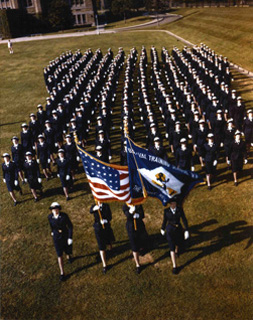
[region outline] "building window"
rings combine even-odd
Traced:
[[[25,0],[24,3],[25,7],[29,7],[33,6],[33,1],[31,0]]]

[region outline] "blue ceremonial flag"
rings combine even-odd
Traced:
[[[158,198],[162,203],[165,206],[174,199],[182,201],[189,192],[196,184],[203,183],[202,177],[198,174],[191,171],[179,169],[160,158],[154,155],[147,150],[138,146],[129,138],[127,138],[127,157],[129,173],[130,189],[131,197],[133,201],[141,203],[148,196]]]

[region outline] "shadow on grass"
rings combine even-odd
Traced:
[[[246,221],[242,220],[235,221],[223,226],[217,228],[211,231],[201,231],[207,224],[205,223],[213,224],[218,222],[215,220],[211,220],[204,223],[191,227],[191,234],[196,236],[194,236],[190,239],[189,244],[187,251],[199,252],[196,256],[189,260],[184,264],[180,268],[180,270],[200,259],[204,257],[219,251],[224,248],[233,245],[242,241],[248,239],[248,242],[244,249],[245,250],[249,248],[252,244],[253,240],[253,226],[249,226]],[[207,241],[211,241],[211,244],[196,248],[190,248]]]
[[[192,236],[185,244],[186,249],[185,251],[190,252],[199,252],[196,256],[189,260],[184,264],[179,267],[180,270],[200,259],[204,257],[219,251],[223,248],[227,247],[240,242],[244,240],[248,239],[248,242],[244,249],[245,251],[252,245],[253,241],[253,226],[249,226],[246,221],[242,220],[235,221],[210,231],[200,231],[204,228],[218,223],[218,220],[212,219],[191,227],[190,230]],[[152,245],[150,251],[163,249],[168,247],[166,239],[159,234],[154,234],[150,236],[150,240]],[[150,266],[154,265],[163,260],[170,258],[169,250],[162,255],[154,261],[143,266],[142,268],[143,270]],[[212,244],[201,247],[193,248],[193,247],[207,241],[211,241]],[[183,247],[182,253],[185,252]]]
[[[0,124],[0,127],[5,126],[12,125],[25,122],[25,120],[21,120],[23,121],[18,121],[10,123],[8,123]]]

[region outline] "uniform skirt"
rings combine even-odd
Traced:
[[[205,164],[205,168],[206,174],[213,174],[214,176],[215,172],[215,166],[213,166],[213,162],[206,162]]]
[[[102,225],[99,223],[95,223],[94,226],[95,235],[97,240],[98,246],[100,251],[104,251],[106,250],[106,246],[111,244],[111,243],[115,241],[115,239],[113,231],[109,223],[104,224],[105,228],[103,229]]]
[[[9,192],[11,192],[15,190],[20,191],[21,189],[19,185],[17,186],[15,186],[14,181],[6,181],[6,185]]]
[[[126,223],[126,227],[128,235],[130,242],[131,248],[133,252],[139,252],[141,248],[146,246],[147,244],[148,235],[143,222],[141,220],[141,224],[139,221],[137,225],[137,230],[134,229],[134,227],[133,222],[128,222]]]
[[[242,170],[243,168],[243,157],[241,157],[237,159],[233,159],[232,157],[231,162],[232,172],[237,172]]]
[[[42,185],[39,183],[37,178],[32,178],[28,179],[28,181],[30,189],[34,189],[37,190],[42,188]]]
[[[177,227],[170,224],[168,224],[166,228],[166,239],[167,239],[170,250],[171,251],[175,251],[175,247],[176,245],[181,246],[183,245],[183,239],[184,241],[183,234],[183,229],[181,225],[181,224]]]
[[[63,251],[64,252],[68,255],[72,254],[72,245],[68,245],[67,241],[67,237],[62,237],[64,238],[56,239],[54,237],[54,244],[56,252],[58,257],[60,257],[63,255]]]

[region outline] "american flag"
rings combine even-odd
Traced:
[[[86,175],[93,195],[96,200],[101,202],[118,201],[126,202],[130,203],[131,201],[130,191],[129,184],[129,178],[128,167],[110,164],[101,161],[97,158],[93,156],[86,151],[78,145],[77,146],[78,150],[80,154]]]

